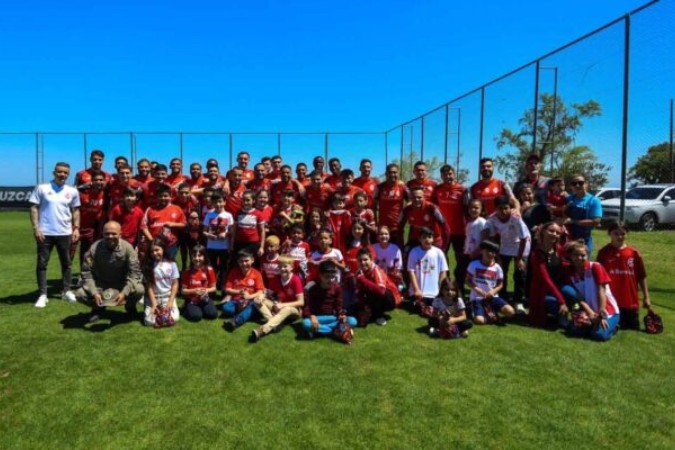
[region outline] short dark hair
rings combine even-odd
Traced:
[[[98,156],[102,158],[105,158],[104,153],[102,150],[96,149],[94,150],[92,150],[90,154],[90,158],[94,156]]]
[[[608,226],[607,230],[609,235],[610,234],[616,230],[621,230],[628,234],[629,231],[628,226],[622,221],[612,221]]]
[[[157,171],[162,171],[167,172],[168,170],[166,165],[162,164],[157,164],[154,170]]]
[[[169,185],[163,184],[159,184],[159,185],[156,190],[156,193],[158,197],[163,194],[166,193],[171,194],[171,188]]]
[[[343,178],[347,177],[348,176],[354,176],[354,174],[353,170],[349,169],[343,169],[340,173],[340,177]]]
[[[495,198],[494,203],[495,208],[498,208],[505,205],[509,205],[510,207],[510,198],[507,196],[499,196]]]
[[[479,164],[482,164],[486,162],[493,162],[493,159],[489,157],[485,157],[480,159]]]
[[[488,240],[485,240],[480,243],[479,248],[482,250],[491,250],[497,253],[499,252],[499,245],[496,243],[492,241]]]
[[[420,228],[419,236],[421,237],[434,236],[434,234],[433,230],[428,227],[424,226]]]

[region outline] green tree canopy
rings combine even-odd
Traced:
[[[673,172],[671,167],[670,154],[670,145],[667,141],[660,144],[649,147],[646,154],[638,158],[635,164],[629,169],[628,176],[628,180],[636,180],[640,182],[648,184],[667,183],[673,183]]]
[[[583,119],[599,116],[602,114],[600,103],[592,99],[584,103],[573,103],[569,109],[561,97],[543,92],[540,97],[540,104],[537,111],[536,142],[536,152],[540,155],[542,163],[542,174],[568,177],[576,173],[582,173],[592,185],[598,187],[606,182],[610,167],[598,162],[594,152],[587,146],[577,146],[574,139],[583,125]],[[518,122],[520,129],[516,131],[505,128],[496,139],[497,150],[514,147],[515,151],[508,151],[496,157],[495,162],[497,170],[505,174],[506,179],[512,181],[521,176],[527,157],[532,151],[532,139],[534,132],[534,108],[525,111]]]

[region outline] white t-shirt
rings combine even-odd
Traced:
[[[39,206],[39,218],[38,229],[46,236],[67,236],[72,234],[72,208],[80,208],[80,200],[78,191],[72,186],[64,185],[60,188],[52,182],[38,185],[34,190],[29,198],[29,202]]]
[[[433,298],[438,297],[441,272],[448,271],[448,265],[444,254],[442,250],[434,246],[427,250],[422,249],[420,245],[412,249],[409,255],[407,270],[412,271],[415,275],[419,289],[420,289],[424,298]],[[414,296],[414,290],[411,283],[409,287],[409,294]]]
[[[320,262],[327,259],[333,259],[340,263],[344,263],[344,259],[341,251],[333,247],[328,253],[321,253],[320,251],[316,250],[312,252],[310,257],[312,261],[316,262]],[[341,270],[337,271],[336,281],[340,284],[341,278]]]
[[[439,312],[448,311],[450,315],[454,315],[466,309],[465,303],[462,298],[458,298],[456,302],[449,305],[440,297],[436,297],[432,303],[432,307]]]
[[[209,233],[214,234],[226,233],[226,237],[223,239],[213,239],[209,238],[207,241],[207,249],[218,250],[228,250],[230,246],[230,239],[231,227],[234,221],[233,216],[227,211],[224,210],[220,213],[213,211],[208,212],[204,218],[203,223]]]
[[[172,281],[180,278],[180,273],[175,262],[166,261],[162,261],[155,264],[153,269],[154,281],[154,291],[155,295],[165,295],[171,293]]]
[[[495,214],[487,220],[487,226],[490,236],[494,236],[498,234],[500,237],[500,254],[507,256],[517,256],[519,247],[521,240],[526,239],[527,241],[522,257],[527,257],[530,252],[530,234],[528,228],[520,217],[516,216],[510,216],[506,222],[502,222]]]
[[[402,262],[402,255],[400,249],[396,244],[390,243],[385,249],[378,243],[373,245],[376,255],[375,263],[387,273],[392,269],[402,270],[403,267]]]
[[[504,277],[503,270],[499,264],[495,263],[488,267],[479,260],[474,260],[469,265],[466,272],[471,275],[473,280],[473,285],[484,291],[489,291],[496,287]],[[470,300],[480,300],[484,297],[478,295],[473,288],[470,293]]]
[[[482,236],[482,232],[486,226],[486,219],[482,217],[479,217],[474,220],[467,222],[465,229],[466,236],[464,248],[464,254],[468,255],[472,254],[475,250],[477,250],[481,242]]]

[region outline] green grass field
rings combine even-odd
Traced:
[[[562,448],[673,448],[675,444],[674,332],[675,316],[675,232],[633,233],[628,237],[645,255],[653,302],[665,323],[664,335],[648,335],[642,332],[620,332],[610,343],[600,343],[568,338],[559,332],[543,331],[515,324],[474,329],[468,339],[448,341],[431,340],[423,333],[424,319],[396,310],[388,326],[358,329],[351,347],[327,339],[303,340],[290,326],[254,345],[246,342],[253,324],[247,324],[230,335],[222,329],[222,320],[193,324],[181,320],[173,329],[146,329],[137,322],[125,322],[122,314],[92,325],[86,324],[87,307],[54,300],[58,287],[52,283],[52,300],[46,310],[35,309],[35,251],[27,213],[0,213],[0,334],[0,448]],[[50,280],[58,280],[58,259],[54,253],[50,266]],[[607,241],[603,233],[598,231],[596,245]]]

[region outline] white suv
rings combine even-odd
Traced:
[[[658,184],[654,185],[643,185],[628,190],[626,194],[624,223],[631,225],[638,225],[643,231],[653,231],[660,224],[675,224],[675,184]],[[620,197],[602,201],[603,214],[602,221],[606,223],[619,219],[620,203]]]

